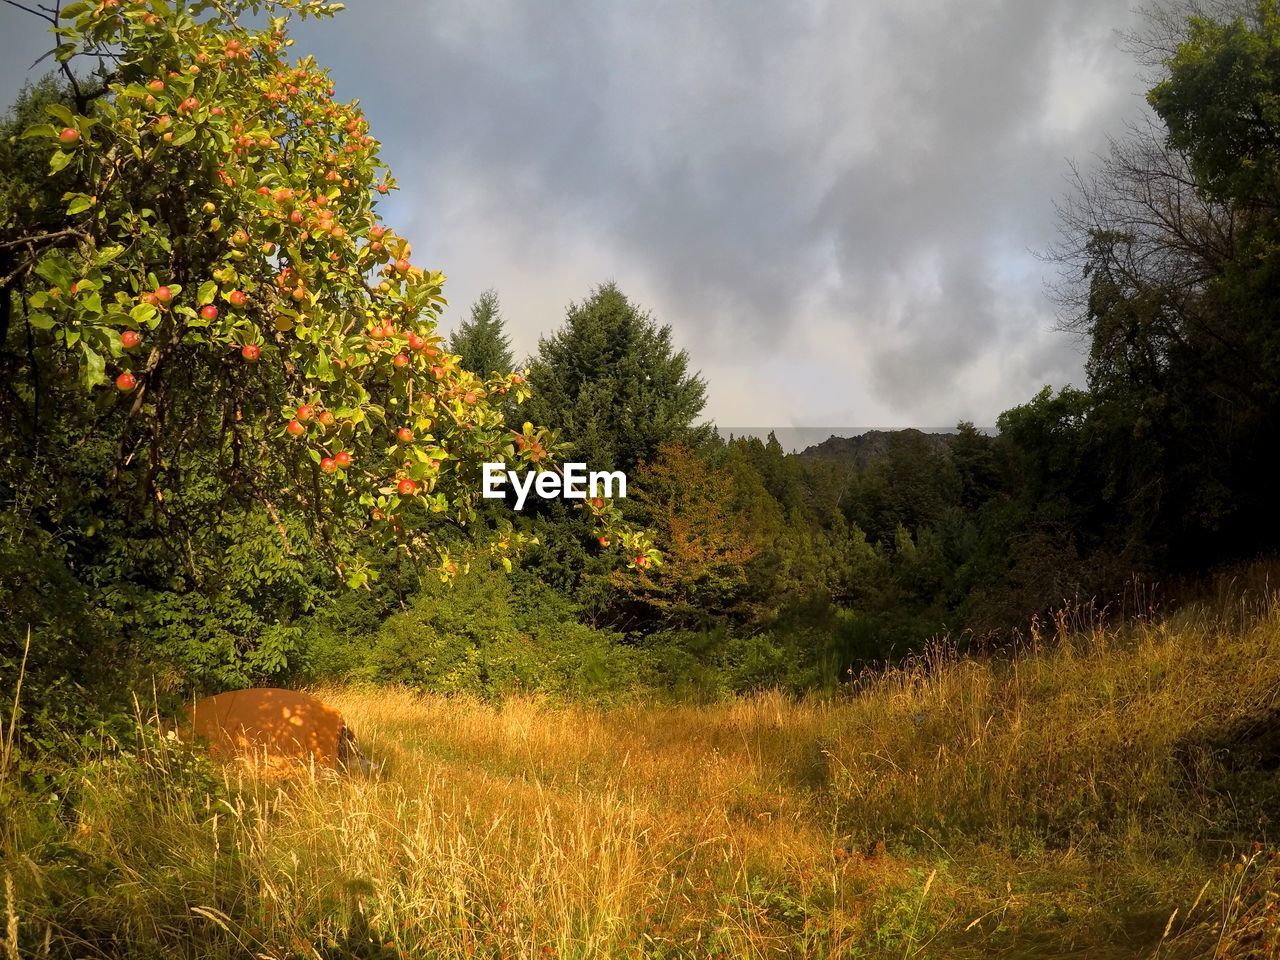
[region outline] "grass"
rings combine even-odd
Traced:
[[[943,645],[907,665],[863,678],[844,698],[797,701],[772,692],[711,706],[642,704],[604,709],[519,698],[496,704],[389,689],[320,690],[344,712],[382,772],[367,779],[309,775],[279,782],[244,767],[213,768],[200,754],[151,732],[137,751],[108,751],[85,764],[50,816],[29,815],[0,827],[0,877],[5,885],[0,956],[325,958],[474,957],[1280,957],[1280,862],[1271,841],[1280,807],[1280,606],[1270,600],[1191,608],[1167,620],[1124,625],[1067,624],[1011,657],[964,659]]]

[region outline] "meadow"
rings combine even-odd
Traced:
[[[309,771],[280,781],[243,766],[217,767],[143,717],[138,747],[96,750],[47,811],[34,802],[2,827],[5,934],[0,956],[337,958],[462,957],[1280,957],[1280,860],[1270,842],[1277,803],[1280,606],[1269,599],[1210,604],[1118,627],[1064,620],[1014,654],[975,658],[940,644],[910,663],[861,678],[841,697],[794,699],[773,692],[702,706],[639,702],[606,708],[514,697],[498,703],[390,689],[337,688],[318,691],[344,711],[379,770],[368,778]]]

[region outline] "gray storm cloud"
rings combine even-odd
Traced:
[[[463,4],[354,0],[338,20],[299,30],[299,45],[333,68],[341,96],[361,98],[403,189],[387,213],[414,240],[418,256],[449,273],[454,317],[485,287],[497,287],[518,348],[528,350],[562,319],[564,304],[609,278],[667,322],[710,380],[710,414],[724,425],[942,425],[964,418],[986,423],[1048,382],[1080,381],[1079,344],[1053,331],[1052,307],[1042,288],[1046,269],[1032,254],[1054,237],[1053,200],[1064,191],[1068,158],[1086,161],[1112,131],[1142,110],[1140,73],[1114,36],[1134,23],[1129,6],[1115,0],[869,0],[865,2],[565,2],[546,4],[492,0]],[[0,81],[14,93],[41,37],[37,26],[0,34]],[[0,10],[6,28],[24,15]]]

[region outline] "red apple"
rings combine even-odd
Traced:
[[[303,423],[309,422],[314,417],[314,406],[310,404],[303,404],[298,407],[296,413],[297,420]]]
[[[608,547],[610,543],[609,538],[602,536],[598,538],[598,542],[601,547]]]
[[[395,263],[395,270],[402,273],[407,272],[410,268],[410,262],[404,258],[400,258]]]
[[[325,410],[319,416],[319,423],[326,429],[330,429],[334,427],[336,420],[334,415],[331,411]]]
[[[200,316],[207,321],[212,321],[216,319],[218,315],[218,308],[212,304],[208,304],[201,308],[200,312]]]
[[[320,462],[320,467],[323,472],[328,473],[332,473],[336,470],[337,466],[335,459],[332,457],[324,457]]]
[[[339,451],[334,458],[337,465],[345,469],[351,465],[353,459],[351,454],[346,451]]]
[[[409,362],[409,358],[406,354],[400,353],[393,358],[393,363],[396,368],[402,369],[408,366]]]
[[[167,304],[171,302],[173,295],[171,290],[166,284],[158,287],[154,293],[155,299],[159,304]]]
[[[248,300],[247,296],[242,290],[234,289],[228,295],[228,300],[232,306],[239,308],[244,306]]]
[[[258,360],[261,354],[261,349],[258,345],[250,343],[243,346],[241,350],[241,354],[244,359],[248,361],[254,361]]]
[[[409,443],[413,441],[414,437],[413,431],[408,427],[401,427],[397,432],[397,437],[400,442],[405,443]]]
[[[288,433],[295,437],[300,437],[306,433],[306,429],[304,425],[295,418],[288,423],[286,429]]]
[[[129,372],[124,372],[117,377],[115,383],[117,389],[121,392],[128,392],[133,390],[136,386],[137,381],[134,375]]]
[[[120,335],[122,346],[126,349],[131,349],[135,348],[141,343],[142,339],[141,335],[138,331],[132,330],[123,330]]]
[[[80,132],[74,128],[68,127],[62,130],[58,135],[59,140],[64,144],[70,145],[77,143],[80,139]]]
[[[397,490],[401,495],[410,496],[416,494],[417,490],[417,485],[415,481],[406,477],[398,482],[397,486]]]

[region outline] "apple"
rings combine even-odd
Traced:
[[[310,404],[303,404],[298,407],[296,413],[297,420],[303,423],[309,422],[314,417],[314,406]]]
[[[197,98],[193,97],[186,97],[178,106],[179,111],[188,113],[193,112],[199,107],[199,102]]]
[[[644,567],[647,563],[647,559],[643,555],[635,557],[635,562],[636,566],[640,567]]]
[[[129,372],[123,372],[116,378],[115,383],[116,388],[121,392],[130,392],[135,388],[137,382],[135,376]]]
[[[171,289],[166,285],[162,285],[157,288],[154,293],[155,300],[159,303],[166,305],[171,302],[173,295]]]
[[[393,363],[396,368],[402,369],[408,366],[409,362],[409,358],[406,354],[400,353],[393,358]]]
[[[601,547],[608,547],[610,544],[609,538],[602,536],[598,537],[598,542]]]
[[[409,443],[413,441],[414,435],[413,431],[408,427],[401,427],[397,432],[397,437],[400,442],[405,443]]]
[[[415,481],[406,477],[398,482],[397,486],[397,490],[401,495],[410,496],[416,494],[417,490],[417,485]]]
[[[228,295],[228,300],[232,306],[239,308],[244,306],[248,300],[247,296],[242,290],[234,289]]]
[[[324,457],[320,462],[320,467],[323,472],[328,473],[332,473],[336,470],[337,466],[335,459],[332,457]]]
[[[477,401],[478,398],[476,393],[469,391],[464,396],[464,403],[468,405],[474,405]]]
[[[59,140],[64,144],[70,145],[79,142],[81,134],[75,128],[67,127],[62,130],[58,135]]]
[[[400,258],[395,263],[395,270],[401,273],[407,272],[410,268],[410,262],[404,258]]]
[[[131,349],[135,348],[141,343],[142,339],[141,334],[135,330],[125,330],[120,333],[121,344],[126,349]]]
[[[337,453],[334,458],[337,465],[345,469],[351,465],[353,459],[351,454],[344,450]]]
[[[330,411],[326,410],[321,412],[319,416],[319,422],[326,430],[334,427],[336,422],[334,414]]]
[[[300,437],[306,433],[306,428],[298,419],[292,419],[288,424],[286,429],[289,434],[295,437]]]
[[[412,332],[408,334],[407,339],[408,346],[413,350],[422,350],[426,345],[426,341],[417,334]]]
[[[212,321],[216,319],[218,315],[218,308],[212,304],[208,304],[201,308],[200,315],[205,321]]]
[[[258,360],[261,354],[261,349],[258,345],[250,343],[243,346],[241,350],[241,354],[244,359],[248,361],[254,361]]]

